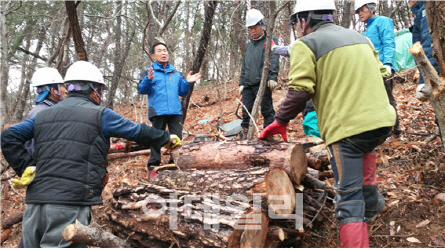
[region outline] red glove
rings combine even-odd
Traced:
[[[271,50],[273,46],[276,45],[273,39],[271,39]],[[266,47],[267,43],[264,43],[264,49],[266,49]]]
[[[278,123],[275,119],[275,121],[264,129],[261,133],[259,137],[259,139],[270,137],[276,134],[280,134],[286,142],[288,141],[286,132],[287,130],[287,125],[289,124],[282,124]]]

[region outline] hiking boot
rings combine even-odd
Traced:
[[[384,208],[386,203],[384,197],[381,193],[378,193],[378,205],[376,209],[370,210],[365,211],[365,222],[370,223],[372,223],[376,219],[379,214]]]
[[[243,129],[240,134],[240,140],[247,140],[248,130],[247,129]]]

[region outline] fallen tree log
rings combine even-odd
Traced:
[[[105,248],[128,248],[132,246],[125,241],[119,238],[108,232],[96,227],[81,224],[77,219],[74,224],[70,224],[66,226],[64,230],[62,231],[62,235],[65,241],[85,244],[89,246],[93,246]]]

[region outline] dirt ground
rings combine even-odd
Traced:
[[[394,94],[398,103],[398,111],[403,135],[397,138],[392,137],[377,149],[378,159],[378,180],[380,189],[384,195],[387,206],[378,218],[369,225],[370,246],[382,248],[404,248],[445,247],[445,202],[433,198],[439,193],[445,193],[445,152],[438,137],[429,142],[425,142],[434,132],[436,128],[433,109],[429,103],[421,103],[415,97],[416,84],[412,80],[412,76],[406,73],[403,77],[399,77],[394,89]],[[217,134],[217,125],[222,112],[223,124],[236,119],[238,84],[232,83],[224,87],[220,85],[218,94],[217,87],[213,85],[195,87],[184,127],[188,134],[184,134],[184,143],[190,142],[196,134]],[[281,247],[340,247],[337,222],[333,213],[323,211],[313,228],[309,230],[296,242],[291,245],[285,245]],[[147,155],[110,161],[108,168],[111,177],[102,197],[106,204],[110,198],[113,189],[123,179],[149,179],[146,169]],[[8,181],[1,181],[1,221],[3,222],[24,212],[24,190],[18,192],[22,197],[13,192]],[[290,142],[304,138],[301,113],[288,127],[288,135]],[[0,247],[13,248],[17,247],[21,236],[21,223],[13,225],[11,235]],[[140,112],[140,103],[136,103],[136,108],[129,104],[118,105],[114,110],[130,119],[136,121],[135,111]],[[94,222],[107,229],[101,213],[105,206],[95,206],[94,211]],[[285,85],[274,92],[274,107],[278,107],[286,94]],[[9,169],[6,174],[2,174],[2,179],[13,174],[13,170]],[[212,119],[203,125],[199,121]],[[333,204],[328,202],[327,206],[333,208]],[[162,161],[167,161],[169,157],[165,156]],[[262,130],[262,120],[258,125]]]

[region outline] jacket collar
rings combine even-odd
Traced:
[[[94,99],[90,97],[83,94],[73,92],[69,92],[71,93],[68,93],[67,99],[70,98],[78,98],[91,102],[96,105],[99,105]]]
[[[166,68],[164,69],[163,65],[157,62],[155,62],[150,66],[152,66],[154,70],[161,71],[166,71],[164,72],[169,73],[175,70],[175,69],[168,61]]]
[[[423,1],[418,1],[411,9],[412,12],[417,15],[417,13],[423,6]]]
[[[331,21],[323,21],[319,22],[315,25],[313,26],[311,32],[309,33],[312,33],[319,29],[322,26],[326,24],[335,24]]]
[[[365,27],[367,27],[378,17],[380,16],[376,15],[375,17],[371,18],[369,18],[365,24]]]
[[[260,38],[257,40],[255,40],[251,38],[251,42],[256,43],[257,43],[266,39],[267,35],[266,30],[264,30],[264,35]]]

